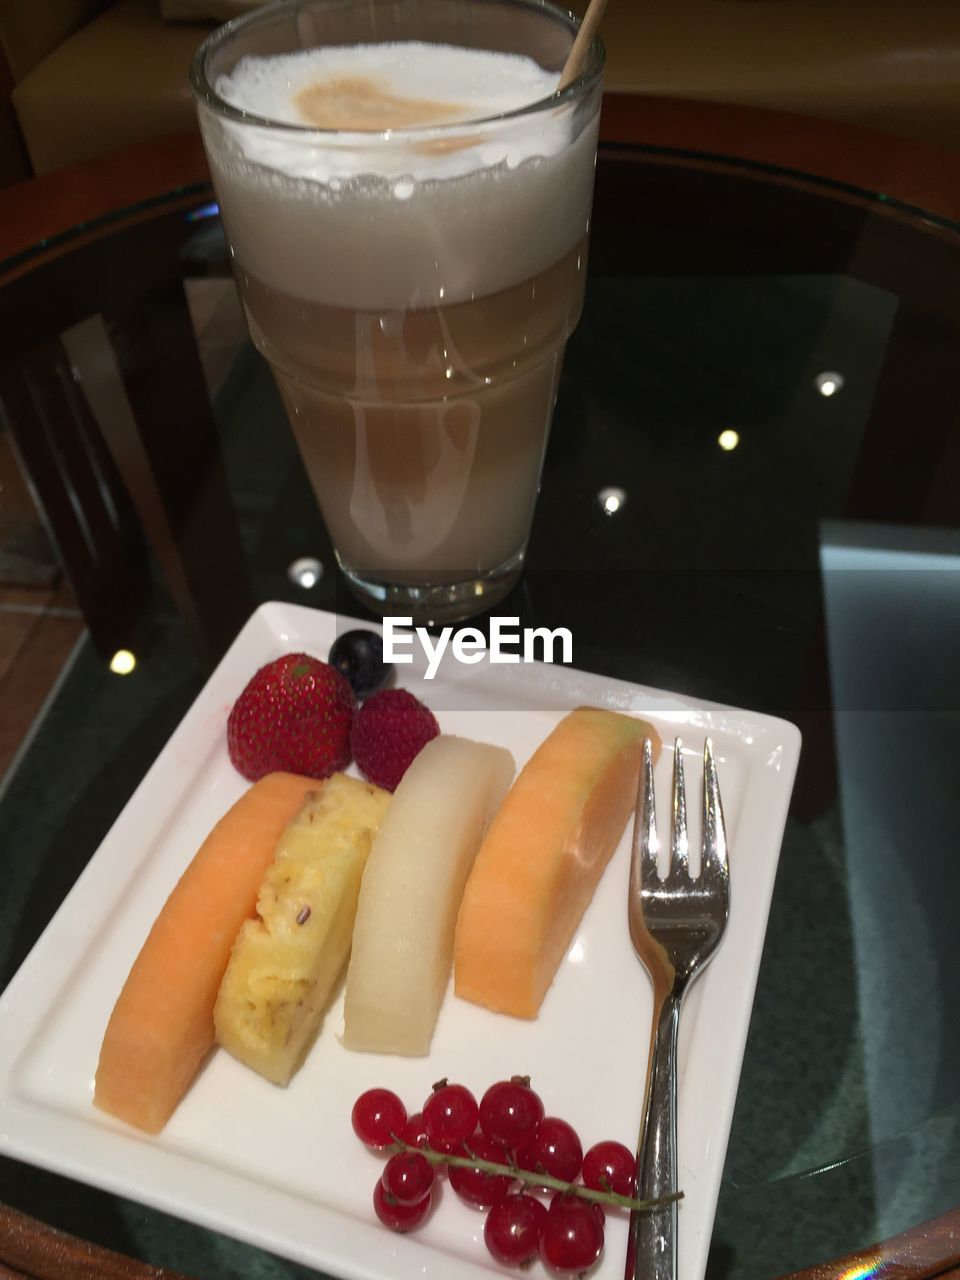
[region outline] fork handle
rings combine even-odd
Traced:
[[[674,1193],[677,1188],[677,1042],[682,993],[675,988],[664,996],[657,1011],[652,1039],[637,1164],[636,1194],[638,1199],[655,1199]],[[625,1280],[677,1280],[677,1203],[674,1199],[668,1206],[648,1212],[635,1211],[631,1214]]]

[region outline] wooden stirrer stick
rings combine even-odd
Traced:
[[[597,31],[608,0],[589,0],[589,4],[574,42],[562,71],[558,86],[558,92],[564,89],[581,75],[589,47]]]

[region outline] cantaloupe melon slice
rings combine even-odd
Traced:
[[[540,746],[519,775],[501,807],[480,850],[465,889],[457,923],[454,966],[455,994],[499,1012],[527,1018],[535,1017],[634,806],[642,739],[651,736],[657,754],[660,740],[649,723],[611,711],[582,707],[568,714]]]
[[[442,734],[423,747],[401,780],[375,837],[362,882],[346,983],[343,1042],[348,1048],[416,1056],[426,1054],[450,975],[456,916],[468,874],[485,833],[514,775],[514,760],[506,749]]]
[[[94,1100],[98,1107],[147,1132],[157,1133],[166,1123],[214,1042],[213,1009],[234,941],[244,921],[254,915],[260,883],[273,858],[278,840],[317,780],[276,772],[259,780],[239,799],[210,832],[168,898],[132,968],[111,1015],[101,1049]]]

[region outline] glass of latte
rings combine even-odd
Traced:
[[[565,346],[582,308],[604,52],[595,40],[580,78],[558,92],[560,73],[576,33],[576,19],[543,0],[300,0],[260,9],[218,30],[200,47],[191,74],[199,119],[252,339],[271,366],[343,572],[354,594],[375,611],[432,623],[462,619],[498,603],[518,580],[528,540]]]

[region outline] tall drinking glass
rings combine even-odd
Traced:
[[[354,593],[377,612],[437,622],[467,617],[501,600],[521,574],[565,346],[582,309],[604,51],[595,40],[581,78],[558,94],[554,88],[576,32],[576,19],[543,0],[300,0],[270,6],[224,26],[199,48],[191,75],[197,110],[251,335],[273,370],[340,565]],[[479,59],[475,50],[529,59]]]

